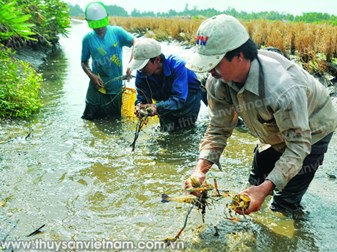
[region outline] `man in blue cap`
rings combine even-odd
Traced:
[[[122,28],[117,26],[110,26],[109,23],[107,10],[103,3],[99,2],[91,2],[86,6],[85,15],[89,27],[93,30],[86,34],[82,41],[82,46],[81,65],[84,71],[90,79],[89,85],[86,96],[86,106],[83,114],[82,119],[92,120],[112,116],[120,117],[121,113],[122,99],[122,79],[114,80],[117,77],[122,75],[123,68],[122,65],[122,48],[125,46],[132,47],[134,42],[134,37]],[[90,58],[92,62],[91,69],[88,62]]]

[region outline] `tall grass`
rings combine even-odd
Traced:
[[[277,47],[286,55],[294,55],[298,57],[305,67],[311,65],[319,66],[323,72],[325,63],[331,63],[337,56],[337,26],[322,24],[317,24],[299,23],[279,21],[255,20],[253,21],[243,21],[242,23],[247,29],[251,38],[256,42],[259,48],[268,47]],[[128,31],[145,36],[154,38],[160,41],[165,40],[174,40],[182,42],[189,45],[193,45],[195,41],[195,35],[197,30],[203,19],[187,18],[176,17],[174,18],[144,18],[122,17],[110,17],[110,23],[124,27]]]

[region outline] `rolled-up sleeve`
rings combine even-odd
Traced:
[[[206,87],[208,91],[208,106],[209,110],[210,122],[205,134],[199,146],[200,150],[199,158],[205,159],[217,165],[221,169],[219,161],[221,155],[227,143],[227,139],[230,137],[237,122],[238,116],[234,109],[233,105],[228,102],[222,92],[218,92],[222,85],[227,85],[224,83],[220,83],[211,77],[206,83]]]

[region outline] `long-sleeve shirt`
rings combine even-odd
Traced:
[[[173,55],[168,55],[163,62],[163,76],[154,75],[148,76],[139,71],[137,71],[135,84],[137,92],[137,98],[136,103],[148,104],[152,103],[152,99],[156,101],[156,105],[158,113],[164,115],[182,109],[187,101],[189,92],[191,93],[196,92],[200,92],[200,83],[195,73],[185,67],[185,61]]]
[[[242,117],[250,131],[264,144],[268,144],[282,155],[266,179],[272,181],[279,190],[283,189],[290,180],[300,171],[304,158],[310,153],[312,145],[336,129],[337,121],[337,114],[326,89],[322,84],[296,64],[277,53],[265,51],[259,51],[258,55],[263,69],[265,97],[261,97],[259,87],[259,80],[260,68],[257,60],[253,60],[245,84],[240,88],[234,82],[225,83],[210,76],[206,85],[208,96],[210,123],[203,139],[200,144],[200,157],[219,165],[219,159],[236,124],[238,115]]]

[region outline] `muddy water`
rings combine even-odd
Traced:
[[[156,241],[175,236],[183,225],[189,204],[161,203],[161,194],[183,195],[183,183],[193,167],[198,156],[197,147],[208,123],[207,110],[203,106],[196,128],[187,132],[168,134],[157,132],[155,121],[143,129],[137,142],[135,151],[131,152],[130,144],[133,139],[136,122],[131,120],[88,122],[81,119],[88,80],[80,66],[80,46],[82,37],[88,29],[85,24],[74,23],[69,38],[61,38],[62,50],[51,57],[42,70],[45,80],[42,93],[44,107],[32,120],[7,123],[1,122],[0,136],[0,241],[24,240],[28,241],[39,239],[46,241],[88,241],[105,239],[111,241],[130,241],[136,244],[142,241]],[[187,251],[337,251],[336,236],[337,180],[332,176],[337,174],[337,138],[335,134],[324,164],[302,201],[310,214],[303,219],[292,222],[290,226],[283,221],[269,221],[277,219],[267,213],[264,221],[257,217],[253,220],[247,219],[241,222],[235,222],[225,219],[226,199],[213,202],[206,211],[204,224],[200,212],[193,208],[181,238]],[[245,186],[256,138],[236,130],[221,161],[225,172],[213,169],[209,179],[216,178],[221,189],[237,192]],[[163,44],[164,52],[174,52],[184,57],[190,51],[171,44]],[[29,237],[25,237],[44,223],[43,233]],[[124,68],[129,58],[130,50],[125,49]],[[279,226],[282,232],[275,232],[275,226]],[[289,229],[295,233],[289,236]],[[132,82],[125,85],[133,86]]]

